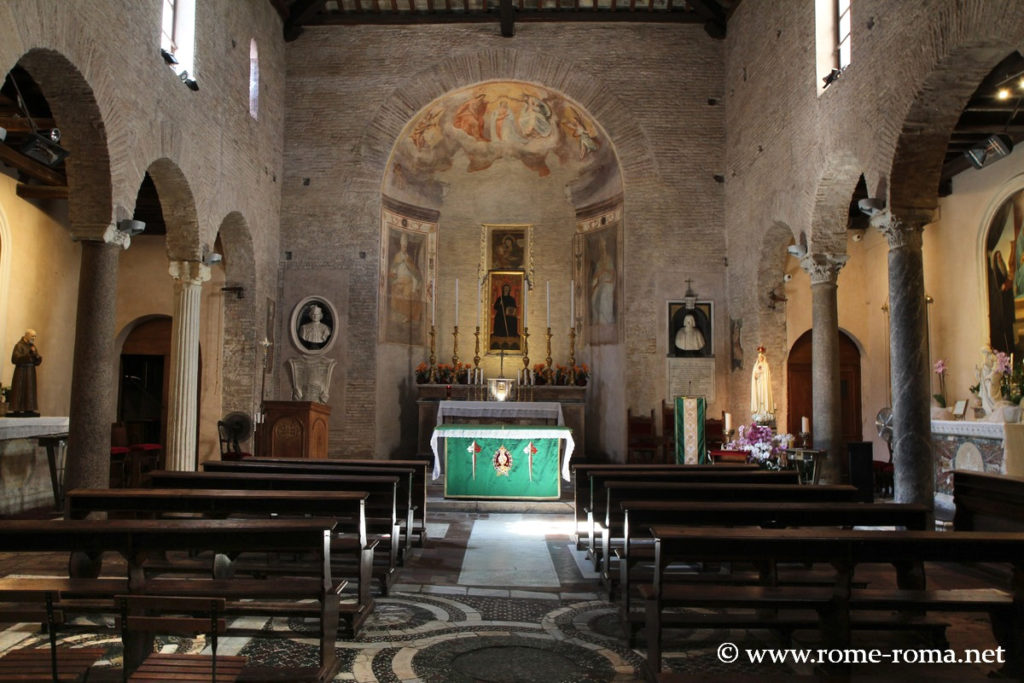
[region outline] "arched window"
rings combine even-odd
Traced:
[[[259,101],[259,64],[257,44],[254,38],[250,41],[250,65],[249,88],[249,113],[253,119],[258,119]]]
[[[163,9],[161,27],[161,48],[177,60],[177,65],[170,65],[180,75],[183,71],[187,71],[190,78],[195,79],[195,0],[163,0]]]

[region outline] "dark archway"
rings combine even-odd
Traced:
[[[796,434],[801,431],[801,416],[813,416],[812,403],[812,331],[808,330],[799,337],[790,350],[787,366],[787,433]],[[841,428],[842,439],[846,443],[863,440],[861,396],[861,356],[859,348],[850,336],[840,329],[839,338],[841,404],[842,417]],[[814,427],[812,423],[811,428],[813,434]]]

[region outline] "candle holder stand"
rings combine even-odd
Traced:
[[[432,324],[429,331],[430,341],[429,368],[428,382],[434,383],[437,376],[436,360],[436,356],[435,352],[436,348],[435,344],[436,338],[436,330],[434,325]]]
[[[454,370],[457,367],[459,359],[458,356],[458,325],[453,326],[453,349],[452,364]]]

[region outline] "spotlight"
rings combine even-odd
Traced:
[[[141,221],[133,219],[124,219],[117,222],[117,229],[121,232],[128,234],[130,236],[141,234],[145,229],[145,223]]]
[[[991,136],[985,140],[984,146],[975,147],[971,148],[964,153],[974,167],[980,169],[987,165],[1004,157],[1009,155],[1013,148],[1013,143],[1009,136],[1001,134]]]
[[[803,258],[807,253],[807,248],[801,245],[795,244],[787,246],[787,252],[799,259]]]
[[[183,70],[179,75],[180,80],[190,89],[194,91],[198,91],[199,87],[197,82],[195,79],[191,78],[187,70]]]
[[[833,83],[841,74],[841,70],[837,68],[833,68],[827,75],[823,77],[824,87],[827,87]]]
[[[51,168],[57,166],[68,156],[69,152],[60,146],[52,139],[52,135],[44,135],[37,133],[33,133],[20,149],[23,154]],[[59,130],[56,137],[59,139]],[[51,131],[44,131],[51,134]]]
[[[858,209],[864,214],[871,217],[877,214],[885,209],[885,200],[880,198],[874,198],[868,197],[858,200]]]
[[[221,254],[216,252],[209,252],[203,256],[202,263],[207,266],[211,266],[222,262],[223,258]]]
[[[171,65],[176,65],[179,63],[175,56],[171,53],[165,49],[161,48],[160,53],[162,57],[166,64]]]

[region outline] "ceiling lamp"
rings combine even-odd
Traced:
[[[973,147],[968,150],[964,153],[974,167],[980,169],[987,165],[992,163],[1009,155],[1013,148],[1013,143],[1009,136],[1002,134],[995,134],[986,139],[983,146]]]

